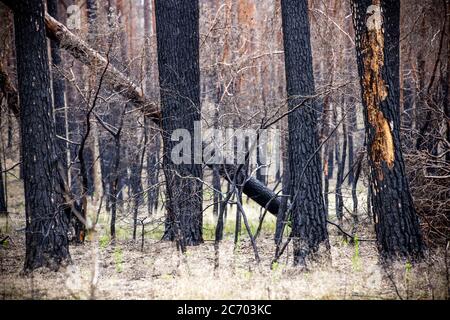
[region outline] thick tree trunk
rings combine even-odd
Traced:
[[[164,173],[166,178],[166,199],[167,213],[166,234],[169,239],[178,241],[183,251],[185,245],[197,245],[203,242],[202,233],[202,172],[202,166],[198,164],[175,164],[171,158],[171,151],[177,143],[171,140],[172,131],[179,129],[186,129],[194,138],[194,121],[201,121],[200,112],[200,80],[199,57],[199,9],[197,0],[184,1],[166,0],[156,0],[156,21],[158,53],[159,76],[161,91],[162,119],[161,123],[164,149],[163,160]],[[191,139],[191,150],[194,150],[194,139]]]
[[[318,251],[322,244],[328,247],[328,237],[326,219],[326,212],[322,192],[322,186],[321,169],[317,127],[317,121],[316,106],[310,101],[302,108],[298,108],[288,116],[289,128],[289,142],[288,149],[289,165],[291,173],[290,180],[290,188],[293,222],[294,252],[294,263],[302,265],[306,263],[305,259]],[[315,91],[313,75],[307,0],[281,0],[282,10],[286,76],[288,99],[288,105],[291,110],[297,106],[302,100],[301,96],[313,95]]]
[[[407,180],[400,142],[399,95],[399,33],[400,5],[398,1],[364,0],[366,1],[352,1],[353,16],[356,34],[356,44],[358,68],[362,90],[362,96],[370,170],[370,185],[372,209],[374,214],[375,226],[378,244],[380,252],[384,258],[394,258],[395,256],[420,257],[424,248],[417,216],[414,207]]]
[[[63,201],[61,190],[57,191],[57,186],[53,177],[58,163],[55,138],[55,129],[53,125],[49,70],[46,39],[44,30],[44,6],[42,1],[30,0],[25,0],[17,3],[14,18],[19,92],[21,106],[20,110],[24,177],[26,224],[26,247],[25,270],[29,271],[44,266],[57,270],[63,261],[70,258],[68,244],[67,230],[68,222],[61,205]]]

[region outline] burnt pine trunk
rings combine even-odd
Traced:
[[[160,88],[162,112],[163,146],[163,164],[166,181],[166,206],[167,210],[166,233],[166,238],[177,241],[183,251],[185,245],[197,245],[203,242],[202,233],[202,184],[199,180],[202,176],[202,165],[194,164],[192,155],[190,153],[191,163],[175,164],[171,158],[171,151],[178,142],[171,141],[172,132],[177,129],[186,129],[191,135],[191,150],[194,151],[194,121],[200,121],[200,81],[199,58],[199,6],[197,0],[176,1],[172,0],[156,0],[156,23]]]
[[[398,1],[366,1],[352,1],[353,16],[356,35],[356,45],[358,68],[362,90],[362,97],[370,170],[370,188],[371,200],[378,246],[382,257],[390,259],[398,256],[415,258],[422,256],[424,248],[418,220],[414,207],[405,170],[400,141],[399,96],[399,39],[400,5]]]
[[[158,130],[151,125],[151,120],[147,116],[145,119],[145,128],[148,142],[146,162],[147,176],[147,187],[151,189],[148,190],[148,200],[147,204],[148,208],[148,214],[150,215],[158,209],[159,186],[159,166],[160,138]],[[158,94],[157,65],[154,61],[156,60],[155,56],[156,50],[152,49],[152,39],[154,32],[154,20],[153,22],[154,13],[153,0],[144,0],[144,24],[145,46],[145,70],[147,75],[146,78],[146,93],[154,102],[159,100]]]
[[[44,266],[54,269],[58,269],[62,262],[70,258],[68,244],[67,228],[68,222],[62,207],[62,194],[57,191],[58,187],[54,178],[57,161],[55,130],[52,119],[52,105],[50,87],[50,77],[44,21],[44,6],[42,1],[34,0],[25,0],[14,4],[14,20],[20,107],[23,171],[25,198],[26,226],[26,253],[24,269],[28,271]]]
[[[342,123],[342,149],[338,148],[337,150],[338,164],[336,182],[335,195],[336,217],[338,218],[339,224],[343,225],[342,224],[343,217],[344,213],[343,211],[344,207],[344,199],[342,193],[342,187],[344,180],[344,174],[346,161],[348,140],[347,139],[347,128],[346,123],[344,120]],[[341,116],[344,117],[345,115],[344,113],[345,103],[346,102],[342,101],[341,110]]]
[[[151,143],[148,151],[147,158],[147,185],[150,189],[148,192],[148,212],[150,216],[154,211],[156,212],[158,208],[159,199],[159,169],[160,165],[159,161],[160,145],[160,139],[159,134],[149,125],[147,126],[149,133],[153,134]]]
[[[326,221],[326,214],[322,192],[322,185],[320,155],[318,151],[319,139],[317,129],[317,106],[313,101],[309,100],[304,107],[298,108],[288,115],[289,135],[288,153],[290,173],[290,189],[293,223],[294,251],[294,264],[305,265],[305,259],[318,251],[321,243],[328,247],[328,237]],[[313,95],[315,91],[313,73],[307,0],[281,0],[284,43],[286,78],[287,82],[288,106],[291,111],[303,100],[300,96]]]
[[[217,164],[212,166],[212,187],[214,188],[213,195],[213,216],[216,217],[219,215],[220,204],[222,200],[221,185],[221,181],[220,176],[219,167]],[[219,113],[220,97],[222,93],[220,88],[220,84],[217,83],[216,96],[216,102],[215,100],[217,106],[214,113],[214,128],[219,128]],[[218,78],[217,82],[219,82]]]
[[[348,146],[348,185],[353,185],[354,177],[354,152],[355,154],[354,148],[355,146],[354,139],[357,135],[357,127],[356,108],[354,98],[350,96],[348,100],[349,109],[347,122],[348,124],[347,136]]]
[[[6,195],[4,181],[3,177],[4,177],[3,171],[2,160],[0,155],[0,215],[6,215],[7,213],[7,208]]]
[[[68,179],[68,159],[67,155],[68,145],[64,139],[67,139],[66,126],[66,113],[65,90],[65,80],[60,74],[60,69],[62,69],[60,49],[58,45],[55,41],[51,41],[51,51],[52,73],[52,82],[53,104],[55,127],[56,135],[60,137],[56,141],[58,157],[60,160],[66,180]],[[58,19],[59,15],[58,10],[58,0],[47,0],[47,10],[50,15]]]
[[[145,145],[142,140],[141,147],[138,151],[142,154],[135,154],[134,159],[139,159],[139,161],[134,160],[130,166],[130,172],[131,170],[130,178],[130,182],[133,200],[133,240],[136,240],[138,219],[138,215],[139,207],[143,201],[143,188],[141,180],[142,171],[145,152]]]
[[[330,137],[328,141],[324,144],[323,158],[323,162],[324,190],[324,199],[325,209],[328,217],[329,203],[329,170],[328,165],[330,153],[330,149],[332,150],[331,146],[333,141],[333,137]],[[331,130],[331,111],[332,105],[330,102],[330,95],[326,95],[323,101],[321,138],[323,142],[328,136]]]

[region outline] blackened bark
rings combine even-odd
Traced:
[[[97,18],[97,0],[87,0],[86,3],[86,7],[88,20],[89,26],[88,24],[89,29],[88,36],[88,43],[92,43],[95,38],[95,34],[97,30],[95,22]]]
[[[329,172],[330,150],[332,151],[333,137],[330,137],[328,141],[325,143],[323,153],[323,160],[324,189],[324,203],[327,217],[328,216],[329,206],[329,183],[330,177]],[[330,102],[330,97],[328,94],[324,99],[323,103],[322,118],[321,141],[325,141],[328,137],[330,133],[331,122],[332,120],[331,114],[331,110],[332,106]],[[331,157],[331,161],[333,160]]]
[[[60,74],[62,67],[60,49],[58,45],[55,41],[51,41],[52,80],[53,106],[56,135],[62,138],[57,138],[57,153],[61,163],[66,181],[68,178],[68,160],[67,156],[68,144],[64,139],[67,139],[66,126],[66,113],[65,90],[65,83],[64,79]],[[58,10],[58,0],[47,0],[47,10],[50,15],[58,19],[59,15]]]
[[[110,231],[111,238],[114,242],[116,236],[116,232],[115,227],[116,227],[117,209],[118,200],[120,188],[120,162],[121,138],[123,126],[123,121],[124,115],[126,108],[124,107],[119,119],[120,123],[116,132],[112,134],[114,141],[114,159],[111,172],[111,191],[109,195],[111,208],[111,212]]]
[[[197,245],[203,242],[202,233],[202,181],[202,166],[197,164],[176,164],[172,162],[171,152],[177,142],[171,141],[171,135],[174,130],[182,128],[188,130],[194,138],[194,121],[200,121],[200,81],[199,58],[199,9],[197,0],[186,0],[182,1],[168,0],[156,0],[156,21],[158,53],[159,76],[161,91],[163,142],[164,152],[163,156],[164,172],[166,179],[166,192],[167,214],[166,234],[169,239],[178,241],[183,251],[184,245]],[[194,139],[191,139],[191,150],[194,150]]]
[[[356,107],[355,103],[354,98],[350,96],[348,100],[349,109],[347,118],[348,122],[347,134],[348,150],[348,168],[349,172],[348,177],[348,184],[352,186],[354,179],[354,151],[354,137],[357,131],[357,126]]]
[[[222,200],[221,185],[219,170],[217,165],[214,165],[213,168],[212,187],[214,188],[213,195],[213,214],[215,217],[218,216],[220,204]]]
[[[4,176],[3,172],[2,160],[0,155],[0,215],[4,215],[7,214],[7,207],[6,196],[5,191],[3,175]]]
[[[143,155],[137,155],[133,160],[130,166],[130,185],[132,193],[133,201],[133,240],[136,240],[136,236],[138,217],[138,213],[139,207],[143,201],[143,188],[141,179],[143,163]],[[138,163],[135,159],[140,159]],[[141,147],[138,151],[142,152]]]
[[[362,154],[361,154],[358,159],[355,167],[352,167],[354,178],[352,182],[352,194],[353,208],[352,212],[353,224],[354,231],[359,221],[358,212],[358,203],[357,190],[356,190],[362,167]]]
[[[111,210],[110,233],[112,240],[115,240],[116,234],[115,226],[116,228],[117,208],[118,199],[119,181],[120,180],[119,173],[120,160],[121,138],[120,131],[118,134],[114,136],[115,146],[114,150],[116,155],[115,156],[114,163],[112,171],[112,178],[110,198]]]
[[[147,173],[147,187],[150,188],[147,193],[148,197],[147,205],[148,207],[148,214],[150,215],[158,209],[159,191],[160,142],[160,138],[158,129],[151,126],[150,119],[146,116],[145,123],[145,129],[149,144],[147,148],[147,161],[146,165]],[[158,87],[157,74],[158,72],[155,54],[156,54],[155,50],[151,48],[152,38],[154,35],[154,13],[153,0],[144,0],[144,23],[145,45],[145,54],[146,88],[146,95],[150,97],[151,100],[157,103],[159,99],[158,94]]]
[[[220,206],[221,200],[222,202],[221,181],[219,167],[216,163],[212,167],[212,187],[214,188],[213,193],[213,217],[217,217],[219,213]],[[217,88],[216,90],[215,99],[216,107],[214,113],[214,120],[213,125],[215,129],[219,129],[219,108],[222,92],[218,77],[216,77],[216,84]]]
[[[447,23],[447,59],[446,78],[444,90],[444,104],[443,108],[444,110],[444,114],[446,118],[446,141],[450,146],[450,86],[450,41],[448,38],[450,34],[450,20]],[[446,14],[448,18],[450,15],[450,5],[446,5]],[[447,152],[445,157],[447,162],[450,163],[450,152]]]
[[[53,269],[58,269],[62,262],[70,258],[68,244],[67,228],[68,224],[62,205],[63,199],[54,178],[57,159],[55,136],[55,128],[53,124],[50,85],[50,72],[48,60],[44,20],[44,6],[42,1],[32,0],[24,0],[15,4],[14,20],[20,107],[22,146],[23,172],[25,195],[26,229],[26,245],[25,270],[30,271],[43,266]]]
[[[338,219],[340,224],[342,224],[344,203],[343,202],[342,188],[344,175],[345,166],[347,153],[347,128],[346,123],[344,120],[342,123],[343,131],[342,140],[343,138],[342,150],[338,150],[338,157],[339,159],[338,164],[338,168],[336,181],[335,196],[336,216]],[[341,112],[342,116],[344,116],[344,111],[342,107]]]
[[[400,3],[396,1],[352,1],[354,23],[356,34],[356,45],[358,68],[361,83],[365,125],[370,169],[370,184],[371,200],[378,245],[382,257],[390,259],[398,256],[415,258],[422,256],[424,248],[418,220],[414,207],[405,170],[400,140],[399,97],[400,84],[399,79],[399,39]]]
[[[290,172],[290,188],[293,223],[294,251],[294,263],[303,265],[306,263],[305,259],[318,251],[321,244],[328,246],[328,237],[326,221],[326,214],[322,192],[322,186],[321,169],[317,127],[317,108],[314,102],[308,101],[303,108],[298,108],[288,116],[289,130],[289,139],[288,152]],[[313,74],[308,13],[308,2],[304,0],[281,0],[284,43],[286,79],[287,80],[288,106],[292,110],[303,100],[300,96],[313,95],[315,91]]]
[[[112,169],[115,155],[114,152],[113,138],[108,136],[104,134],[99,134],[100,163],[101,167],[101,171],[103,190],[105,196],[106,202],[106,210],[110,211],[111,205],[110,201],[111,199],[110,195],[112,191]],[[106,123],[112,123],[113,112],[108,112],[103,118]]]
[[[159,133],[154,133],[153,140],[147,156],[147,185],[150,189],[148,192],[148,213],[152,214],[154,210],[157,210],[159,201],[159,184],[160,150],[160,140]]]
[[[327,177],[328,179],[332,179],[334,174],[334,152],[335,150],[334,146],[335,144],[331,142],[335,142],[336,140],[335,138],[331,138],[329,142],[330,142],[330,144],[327,157]]]
[[[288,220],[286,216],[287,214],[288,195],[290,194],[289,187],[290,189],[290,178],[289,161],[287,161],[287,150],[286,145],[288,145],[288,136],[286,136],[281,138],[283,142],[282,143],[283,175],[282,173],[282,193],[284,196],[281,200],[278,208],[278,212],[276,218],[276,228],[275,233],[274,240],[278,248],[281,243],[283,236],[283,231],[285,230],[285,226]]]

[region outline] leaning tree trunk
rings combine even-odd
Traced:
[[[358,68],[362,90],[362,96],[370,170],[370,187],[372,207],[379,250],[383,258],[393,258],[397,256],[409,257],[413,258],[422,256],[424,246],[421,235],[418,219],[414,207],[405,170],[400,141],[399,96],[399,39],[400,5],[398,1],[364,0],[366,1],[352,1],[353,16],[356,34],[356,45]]]
[[[202,234],[202,174],[202,165],[192,163],[193,157],[189,154],[191,158],[190,163],[175,164],[171,158],[171,153],[177,142],[171,141],[171,135],[175,129],[185,129],[190,133],[191,141],[191,150],[194,150],[194,121],[200,121],[200,81],[199,58],[199,12],[198,1],[194,0],[185,1],[165,0],[156,0],[156,21],[158,54],[159,76],[161,90],[163,151],[164,172],[166,180],[166,197],[167,213],[166,234],[169,239],[178,241],[183,251],[184,245],[198,245],[203,241]]]
[[[321,169],[317,127],[317,109],[315,103],[310,100],[303,106],[288,114],[289,136],[288,155],[289,159],[290,177],[290,188],[293,223],[294,251],[294,263],[304,265],[305,259],[318,251],[321,243],[328,247],[328,237],[326,221],[326,213],[322,191]],[[291,111],[303,100],[301,96],[313,95],[315,91],[313,73],[307,0],[281,0],[285,56],[285,63],[288,99],[288,106]]]
[[[52,119],[52,108],[50,88],[50,73],[48,60],[44,21],[44,6],[41,0],[24,0],[15,4],[14,18],[16,47],[21,126],[22,150],[25,197],[26,229],[26,247],[25,270],[29,271],[44,266],[57,269],[65,259],[70,258],[68,246],[67,226],[68,222],[61,206],[63,201],[61,192],[57,192],[57,186],[53,177],[56,173],[55,169],[58,163],[56,150],[55,131]]]

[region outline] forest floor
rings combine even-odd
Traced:
[[[87,239],[85,245],[71,245],[70,250],[73,263],[56,272],[40,270],[26,276],[21,273],[25,256],[23,202],[18,197],[9,203],[13,210],[8,219],[0,222],[0,236],[7,234],[12,238],[0,247],[0,299],[226,299],[449,299],[448,271],[444,250],[433,250],[425,262],[412,266],[408,263],[399,263],[388,270],[378,264],[378,256],[374,241],[360,241],[352,245],[342,237],[334,226],[329,225],[331,252],[331,261],[313,265],[306,271],[292,266],[292,253],[290,247],[274,268],[270,268],[274,253],[273,229],[275,225],[273,217],[268,216],[257,242],[261,263],[257,265],[252,247],[244,228],[236,250],[234,250],[234,220],[230,212],[225,229],[225,239],[220,243],[218,268],[215,269],[215,254],[213,238],[215,224],[211,214],[205,213],[204,244],[189,248],[185,256],[181,255],[174,244],[160,240],[162,226],[154,228],[147,226],[142,249],[140,229],[136,243],[131,238],[131,229],[126,219],[119,220],[118,237],[114,245],[110,242],[107,229],[100,226],[107,225],[101,216],[97,234]],[[374,239],[373,226],[366,217],[358,228],[359,239]],[[250,203],[246,205],[253,231],[258,223],[259,209]]]

